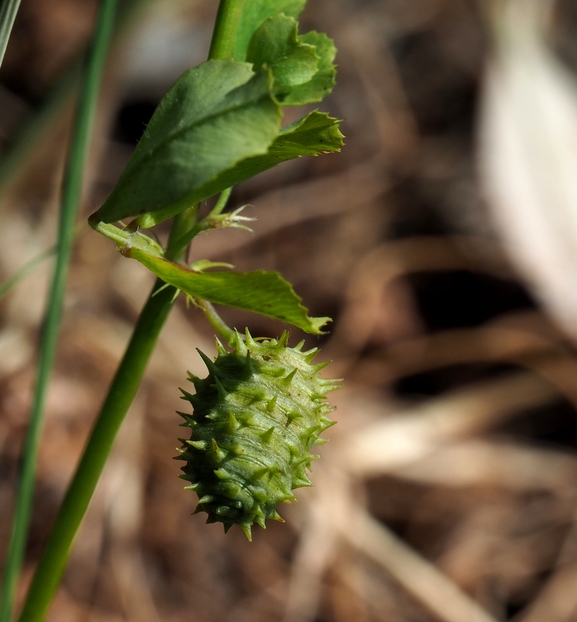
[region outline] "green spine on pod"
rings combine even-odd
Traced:
[[[184,399],[192,404],[193,414],[178,413],[186,420],[182,425],[192,428],[191,440],[180,439],[183,445],[177,458],[185,461],[182,478],[190,482],[187,488],[196,492],[199,500],[195,513],[203,511],[208,514],[207,523],[222,522],[226,533],[233,524],[238,524],[251,541],[251,524],[256,523],[265,528],[265,519],[283,520],[275,509],[280,502],[294,502],[293,489],[312,485],[307,473],[311,462],[319,457],[309,451],[315,446],[326,442],[318,436],[335,422],[326,416],[334,409],[326,400],[326,394],[340,386],[339,381],[320,378],[319,371],[329,363],[311,364],[319,349],[302,352],[303,342],[293,348],[288,347],[288,332],[278,339],[255,341],[247,330],[245,340],[236,332],[233,352],[228,352],[217,339],[218,354],[215,362],[199,351],[210,373],[204,380],[189,374],[189,379],[195,386],[195,395],[182,391]]]

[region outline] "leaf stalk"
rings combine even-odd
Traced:
[[[174,302],[176,290],[158,279],[153,291],[142,311],[122,361],[117,371],[74,476],[63,501],[50,534],[48,542],[38,566],[23,610],[19,622],[42,622],[64,571],[75,534],[84,516],[110,452],[117,433],[133,400],[161,330]]]

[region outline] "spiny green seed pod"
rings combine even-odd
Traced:
[[[247,331],[244,341],[237,333],[233,352],[227,352],[217,339],[218,356],[214,362],[199,351],[209,370],[208,378],[201,379],[189,374],[196,390],[195,396],[183,391],[183,398],[193,405],[193,415],[179,413],[192,431],[191,440],[184,440],[179,459],[186,460],[181,477],[192,483],[187,488],[197,492],[199,500],[195,513],[203,511],[208,514],[207,523],[222,522],[226,533],[233,524],[238,524],[251,541],[251,525],[255,522],[265,529],[265,519],[283,520],[275,510],[279,502],[292,503],[295,499],[291,489],[313,485],[307,475],[311,462],[320,456],[309,453],[312,447],[324,443],[319,434],[335,423],[326,416],[333,410],[326,400],[326,393],[339,387],[338,381],[320,378],[319,372],[328,363],[310,364],[319,350],[301,351],[304,342],[293,348],[287,347],[288,334],[284,333],[279,339],[255,341]]]

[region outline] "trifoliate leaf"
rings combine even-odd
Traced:
[[[276,272],[256,271],[246,273],[233,271],[199,272],[174,263],[136,248],[127,248],[122,251],[125,256],[135,258],[165,282],[194,297],[200,298],[216,304],[224,305],[253,312],[291,324],[309,333],[322,334],[321,328],[331,319],[326,317],[314,318],[308,316],[308,311],[301,303],[301,299],[294,291],[291,285]]]
[[[315,46],[303,43],[298,36],[298,24],[293,18],[283,15],[279,15],[268,19],[256,30],[250,41],[247,54],[247,61],[253,63],[255,71],[264,66],[268,67],[273,74],[275,94],[280,95],[289,93],[291,88],[309,82],[318,71],[320,59],[317,55]]]
[[[138,216],[141,228],[151,227],[173,216],[187,208],[286,160],[338,150],[342,144],[342,136],[338,130],[338,121],[320,113],[316,113],[280,131],[281,110],[271,91],[271,77],[268,69],[263,69],[254,75],[249,64],[219,60],[206,62],[183,75],[162,101],[114,190],[91,220],[111,223],[125,218]]]

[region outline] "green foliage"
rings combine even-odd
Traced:
[[[284,161],[305,155],[313,156],[315,155],[339,152],[343,144],[343,136],[339,129],[340,121],[335,119],[324,113],[315,111],[283,129],[279,136],[269,150],[269,156],[278,158],[277,162]],[[300,156],[294,156],[298,152]]]
[[[247,54],[247,61],[252,63],[255,71],[267,66],[273,73],[275,93],[281,93],[288,92],[293,87],[310,81],[317,71],[319,60],[315,46],[303,43],[298,35],[298,23],[292,18],[281,15],[265,21],[251,37]]]
[[[98,219],[108,223],[145,213],[158,212],[163,215],[155,218],[156,224],[232,185],[228,180],[219,182],[238,162],[253,156],[265,154],[280,130],[281,112],[270,91],[270,75],[265,71],[254,74],[250,64],[224,60],[210,60],[185,73],[162,100],[116,187],[96,215]]]
[[[135,247],[125,249],[122,253],[139,261],[164,281],[193,297],[200,298],[209,302],[249,311],[289,323],[309,333],[321,334],[321,328],[331,319],[326,317],[316,318],[309,317],[307,310],[301,303],[301,298],[297,296],[290,284],[276,272],[256,271],[246,273],[231,271],[203,272],[185,267],[154,255]]]
[[[255,522],[265,529],[265,519],[283,520],[275,510],[278,503],[296,501],[291,489],[312,485],[307,473],[311,462],[319,456],[309,453],[313,447],[324,442],[318,435],[335,423],[326,416],[334,409],[325,400],[326,393],[338,387],[338,381],[320,378],[318,373],[326,364],[311,365],[318,349],[302,352],[302,343],[294,349],[287,346],[287,332],[278,340],[255,341],[247,331],[245,341],[236,333],[233,353],[229,353],[220,345],[217,359],[213,362],[203,355],[209,371],[208,377],[204,379],[191,376],[197,395],[183,391],[184,398],[193,405],[193,416],[182,413],[185,423],[192,431],[192,440],[184,440],[180,458],[185,461],[182,478],[190,482],[189,488],[200,496],[196,512],[205,511],[208,515],[207,522],[222,522],[226,531],[237,523],[251,540],[251,525]]]
[[[291,286],[275,272],[206,271],[229,265],[198,258],[190,267],[183,264],[188,244],[201,232],[226,226],[246,228],[240,210],[224,213],[231,187],[281,162],[295,158],[339,151],[343,141],[338,120],[316,110],[283,129],[281,107],[319,101],[334,87],[334,45],[325,35],[312,32],[299,36],[297,19],[307,0],[220,0],[209,60],[184,74],[162,101],[113,192],[88,222],[94,229],[112,239],[124,255],[135,258],[160,277],[145,304],[57,516],[19,618],[20,622],[42,622],[60,580],[75,536],[111,450],[116,435],[137,390],[161,330],[180,289],[193,298],[211,322],[236,347],[233,354],[220,349],[206,380],[193,379],[199,395],[187,396],[193,404],[196,418],[184,417],[195,433],[192,441],[186,442],[181,456],[186,460],[185,475],[202,495],[198,507],[226,525],[239,524],[250,539],[252,522],[263,525],[266,518],[277,518],[275,503],[293,500],[291,489],[310,484],[305,471],[316,456],[309,454],[320,433],[332,424],[325,396],[337,383],[318,377],[321,366],[309,364],[316,353],[288,347],[286,334],[277,341],[256,342],[247,332],[246,343],[220,320],[210,303],[228,305],[287,322],[316,335],[330,318],[311,318]],[[63,231],[58,257],[63,266],[68,258],[73,232],[73,209],[78,202],[87,137],[116,1],[104,0],[87,77],[67,183],[67,217],[61,220]],[[12,600],[28,522],[39,428],[37,418],[30,428],[22,486],[10,560],[7,567],[6,597],[0,615],[4,621],[11,617]],[[45,333],[46,355],[40,368],[37,403],[41,410],[59,324],[49,316]],[[153,226],[171,217],[175,217],[166,249],[138,229]],[[51,301],[56,318],[64,291],[64,270],[59,270]],[[221,192],[221,197],[209,215],[198,221],[199,203]],[[137,218],[126,227],[112,224],[125,218]],[[14,7],[19,2],[10,0],[4,4]]]
[[[282,127],[282,106],[293,106],[319,101],[334,87],[336,47],[326,35],[314,32],[299,35],[297,19],[307,0],[252,0],[242,5],[229,0],[229,4],[221,4],[219,16],[228,6],[230,21],[216,28],[226,39],[234,22],[235,41],[218,42],[219,58],[210,60],[185,73],[162,100],[118,183],[103,205],[89,220],[95,229],[114,240],[123,254],[140,262],[166,283],[196,299],[201,307],[203,301],[250,311],[289,323],[309,333],[318,334],[329,318],[311,318],[292,287],[277,273],[260,271],[244,273],[231,270],[205,271],[218,265],[199,258],[191,266],[168,260],[181,255],[193,238],[201,232],[224,227],[247,228],[239,209],[224,214],[223,210],[231,187],[287,160],[336,152],[343,146],[343,136],[339,130],[340,121],[323,112],[313,111],[290,125]],[[190,225],[172,236],[167,252],[151,238],[140,232],[173,217],[185,216]],[[197,222],[198,204],[222,192],[222,199],[209,215]],[[112,224],[126,218],[136,218],[129,227],[122,229]],[[233,59],[226,59],[227,49],[234,50]]]
[[[250,39],[258,28],[269,18],[283,14],[289,17],[297,18],[304,9],[306,4],[306,0],[250,0],[244,4],[241,20],[237,32],[236,41],[234,47],[234,58],[241,61],[246,60]]]
[[[282,98],[282,104],[285,106],[296,106],[320,101],[332,91],[335,85],[336,69],[334,62],[336,54],[336,48],[332,40],[323,33],[311,31],[300,36],[299,39],[303,44],[308,44],[314,46],[319,60],[317,70],[311,80],[300,85],[295,86],[286,94]]]
[[[303,156],[338,151],[342,145],[342,135],[338,129],[339,122],[325,114],[315,113],[281,131],[281,108],[271,92],[272,80],[269,70],[264,68],[254,75],[250,64],[220,60],[207,62],[184,74],[162,101],[114,190],[91,220],[111,223],[128,217],[141,216],[139,226],[151,227],[202,201],[283,161]]]
[[[310,32],[304,35],[298,35],[298,23],[292,18],[282,15],[267,19],[256,31],[250,41],[246,60],[254,64],[255,70],[265,66],[271,70],[274,78],[274,86],[275,94],[282,105],[296,106],[321,101],[332,89],[335,83],[336,70],[333,63],[336,53],[334,45],[326,35],[314,32]]]
[[[140,217],[138,223],[142,228],[150,228],[188,207],[206,199],[279,164],[286,161],[307,155],[313,156],[340,151],[343,144],[343,136],[339,129],[340,121],[331,117],[325,113],[315,111],[300,120],[279,131],[265,153],[240,159],[229,168],[222,170],[204,183],[191,189],[188,195],[176,204],[160,210],[147,213]],[[191,178],[195,174],[188,160],[181,160],[190,172]],[[243,144],[241,135],[237,137],[243,147],[249,144],[249,138]],[[214,141],[219,140],[215,136]],[[182,177],[186,181],[186,176]]]

